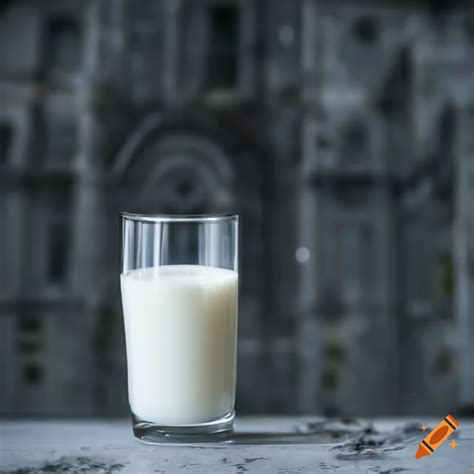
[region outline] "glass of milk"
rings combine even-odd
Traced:
[[[122,213],[122,246],[121,287],[126,339],[128,374],[128,390],[135,438],[149,442],[172,442],[213,437],[233,430],[236,376],[237,315],[238,306],[238,215],[143,215]]]

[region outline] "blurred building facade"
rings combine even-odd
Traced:
[[[25,1],[5,1],[0,8],[0,213],[2,217],[0,309],[0,413],[114,415],[127,413],[125,353],[119,289],[119,211],[181,213],[237,211],[241,217],[241,286],[238,376],[238,408],[241,413],[426,414],[466,408],[474,403],[474,108],[474,10],[455,3],[447,7],[438,2],[359,2],[300,0],[153,0]]]

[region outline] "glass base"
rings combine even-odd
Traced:
[[[235,411],[232,412],[217,420],[205,423],[198,424],[184,425],[166,426],[144,420],[132,413],[132,419],[133,431],[135,438],[142,442],[150,444],[210,443],[230,440],[234,425]]]

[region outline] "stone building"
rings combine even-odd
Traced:
[[[445,8],[432,2],[288,0],[87,0],[5,1],[0,7],[0,212],[4,226],[0,236],[0,375],[0,413],[117,415],[127,412],[124,342],[119,290],[119,210],[178,213],[237,211],[241,217],[241,290],[239,339],[238,408],[241,413],[425,414],[467,408],[474,404],[474,238],[474,91],[474,11],[460,4]]]

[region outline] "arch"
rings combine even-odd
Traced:
[[[165,212],[194,212],[206,210],[210,212],[230,210],[235,201],[234,185],[236,172],[229,151],[229,143],[222,139],[222,134],[217,129],[190,121],[186,122],[166,119],[159,114],[154,114],[147,117],[131,135],[122,147],[112,168],[112,175],[116,184],[122,189],[129,187],[133,188],[128,202],[141,209]]]
[[[111,174],[114,180],[120,183],[126,171],[134,159],[145,146],[151,141],[160,139],[160,137],[174,135],[192,135],[200,138],[202,144],[205,140],[208,144],[213,144],[214,148],[219,148],[221,154],[230,155],[237,147],[239,141],[225,133],[220,126],[213,121],[210,117],[193,114],[194,113],[181,112],[180,114],[166,115],[159,113],[154,113],[146,116],[125,142],[119,151],[111,170]],[[249,145],[254,149],[258,148],[255,143]],[[241,145],[246,140],[241,140]],[[237,135],[241,134],[237,130]]]

